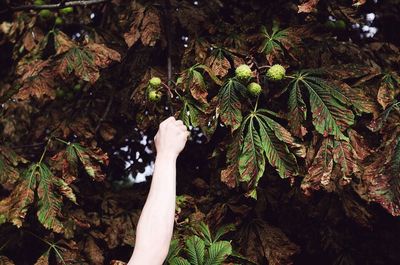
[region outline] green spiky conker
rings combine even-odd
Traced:
[[[59,13],[64,15],[72,13],[74,11],[73,7],[66,7],[61,9],[60,8]]]
[[[58,26],[63,24],[64,22],[64,20],[60,17],[56,17],[55,21],[55,25],[59,25]]]
[[[149,81],[149,83],[152,87],[157,88],[161,85],[162,82],[160,78],[158,77],[152,77]]]
[[[160,101],[161,97],[161,95],[158,91],[154,90],[150,90],[148,94],[148,97],[151,102],[156,102]]]
[[[38,14],[39,14],[40,18],[44,20],[47,20],[53,17],[53,12],[52,12],[48,9],[42,9],[44,10],[40,10]]]
[[[239,66],[238,66],[235,71],[236,77],[242,80],[246,80],[252,77],[252,72],[249,66],[244,64],[243,64]]]
[[[266,75],[269,80],[276,81],[282,80],[285,76],[286,72],[285,68],[279,64],[276,64],[269,68]]]
[[[35,0],[34,3],[34,5],[43,5],[46,3],[42,0]]]
[[[251,82],[247,87],[248,92],[252,95],[254,96],[258,96],[261,92],[262,90],[261,86],[257,83],[255,82]]]

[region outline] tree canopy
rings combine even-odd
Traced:
[[[84,0],[80,1],[46,0],[4,0],[0,7],[0,264],[122,264],[128,260],[134,246],[136,225],[149,188],[155,153],[152,140],[160,122],[171,115],[182,120],[191,132],[191,137],[177,164],[177,196],[174,238],[166,264],[398,264],[400,249],[400,86],[399,26],[400,2],[396,0],[292,0],[288,1],[236,0]]]

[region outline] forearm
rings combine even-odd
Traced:
[[[176,156],[165,154],[158,154],[156,158],[154,172],[150,189],[146,202],[144,206],[137,226],[135,247],[133,255],[129,262],[129,265],[139,265],[162,264],[167,254],[173,231],[175,211],[176,185]],[[150,256],[152,260],[148,260]]]

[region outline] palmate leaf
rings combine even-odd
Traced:
[[[181,110],[179,114],[179,119],[181,119],[185,125],[188,126],[199,127],[200,115],[204,113],[205,109],[208,106],[205,104],[201,105],[193,99],[191,98],[185,97],[180,99],[183,101],[183,105]]]
[[[272,166],[275,167],[281,177],[285,178],[294,176],[298,174],[298,168],[296,158],[289,150],[288,144],[296,145],[295,140],[285,128],[264,114],[270,113],[269,111],[261,109],[248,115],[243,123],[242,132],[247,127],[243,141],[241,152],[239,158],[239,166],[240,180],[248,183],[249,190],[248,195],[257,199],[256,189],[259,180],[263,174],[265,169],[265,157]]]
[[[249,183],[250,190],[248,195],[256,199],[256,188],[259,180],[263,174],[265,170],[265,158],[263,152],[265,144],[262,141],[259,133],[256,129],[254,122],[253,117],[251,117],[249,123],[247,131],[244,137],[243,143],[240,156],[238,161],[239,165],[240,181]]]
[[[181,250],[181,247],[179,245],[179,240],[177,239],[173,239],[170,244],[169,251],[167,256],[165,260],[166,260],[168,264],[171,264],[171,261],[177,257],[178,257],[179,254]]]
[[[302,119],[297,117],[303,117],[304,113],[304,107],[303,102],[298,100],[298,96],[300,86],[304,87],[308,91],[310,104],[312,115],[312,121],[315,128],[319,133],[325,136],[332,135],[337,139],[348,140],[348,137],[341,132],[354,123],[354,115],[352,111],[347,108],[350,102],[339,90],[329,84],[324,80],[316,76],[310,71],[301,71],[295,75],[295,77],[289,85],[290,93],[289,108],[291,116],[295,117],[294,121],[289,120],[292,132],[297,135],[302,131],[301,124]],[[296,94],[296,100],[293,100],[294,94]],[[297,111],[301,113],[295,113]]]
[[[181,257],[175,257],[169,261],[168,264],[171,265],[192,265],[187,260]]]
[[[264,40],[260,48],[260,51],[265,53],[266,55],[280,51],[282,51],[283,47],[282,41],[283,42],[288,38],[289,34],[288,30],[281,30],[277,27],[273,27],[271,35],[270,32],[269,34],[265,26],[261,26],[261,33],[265,39]]]
[[[307,133],[307,129],[303,125],[306,119],[307,115],[307,110],[306,105],[303,99],[299,85],[299,81],[295,80],[292,85],[293,86],[290,92],[288,102],[289,110],[288,117],[290,117],[289,121],[289,125],[293,134],[298,137],[303,137]]]
[[[86,49],[77,47],[71,47],[63,56],[58,67],[58,72],[63,78],[67,78],[71,73],[73,73],[82,80],[92,83],[92,84],[96,82],[100,75],[97,67],[94,62],[94,54],[90,51]]]
[[[221,181],[227,185],[228,187],[232,188],[236,187],[238,181],[239,175],[238,161],[241,150],[242,142],[242,135],[238,129],[237,131],[235,131],[233,135],[232,140],[228,146],[227,151],[226,159],[227,167],[221,171]]]
[[[311,190],[318,190],[322,188],[328,191],[334,191],[338,185],[345,185],[349,184],[353,176],[359,176],[363,170],[361,166],[361,157],[349,142],[342,140],[337,140],[331,136],[323,138],[317,153],[314,158],[311,165],[308,169],[308,173],[301,184],[302,189],[308,194],[309,194]],[[354,131],[352,134],[356,134]]]
[[[273,120],[266,116],[261,114],[257,116],[260,128],[260,133],[263,144],[263,148],[269,162],[272,166],[276,168],[281,178],[285,178],[297,175],[298,169],[296,159],[294,155],[290,152],[288,147],[285,143],[294,143],[294,140],[288,131],[282,126]]]
[[[87,174],[95,180],[100,181],[104,180],[105,176],[101,169],[101,165],[108,165],[108,156],[99,149],[89,149],[82,146],[76,143],[72,143],[66,148],[67,159],[71,165],[77,165],[79,160],[82,164]]]
[[[239,94],[247,90],[241,83],[234,79],[229,79],[220,90],[218,96],[219,100],[220,114],[221,119],[224,124],[228,126],[231,126],[231,130],[234,131],[239,128],[242,120],[241,105],[239,98]]]
[[[0,201],[0,224],[7,222],[10,222],[16,226],[21,227],[29,207],[33,203],[34,197],[34,191],[35,181],[34,177],[31,181],[28,179],[23,179],[13,190],[11,194],[7,197]]]
[[[63,226],[58,217],[61,213],[62,203],[62,197],[57,193],[55,189],[55,185],[53,181],[54,176],[48,167],[44,164],[40,163],[37,167],[39,182],[37,189],[38,199],[38,208],[37,215],[39,220],[45,228],[52,229],[56,232],[63,232]]]
[[[219,242],[212,243],[208,250],[208,256],[205,265],[220,265],[226,258],[228,256],[232,253],[232,247],[230,242],[226,241],[217,241]]]
[[[2,146],[0,146],[0,185],[1,185],[6,189],[7,189],[11,190],[14,183],[20,178],[19,170],[16,168],[19,164],[28,162],[24,158],[16,154],[12,149]]]
[[[10,196],[4,199],[0,203],[0,224],[8,220],[18,227],[22,226],[23,220],[30,205],[33,203],[35,191],[37,192],[38,204],[38,209],[37,213],[38,219],[43,225],[45,227],[59,233],[63,231],[63,226],[59,218],[61,214],[62,204],[62,195],[70,199],[71,201],[76,202],[75,195],[72,190],[62,179],[55,177],[46,164],[42,163],[35,163],[30,166],[23,174],[22,180],[14,189]]]
[[[187,253],[189,258],[190,264],[195,265],[203,265],[205,256],[205,245],[204,241],[200,238],[196,235],[189,237],[186,241],[186,251]]]

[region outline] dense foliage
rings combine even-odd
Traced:
[[[121,264],[128,259],[134,246],[135,228],[148,191],[154,156],[152,139],[160,122],[170,115],[182,119],[191,131],[190,141],[178,161],[178,195],[174,238],[166,264],[397,264],[400,259],[400,164],[400,110],[399,1],[335,0],[274,1],[202,0],[120,0],[52,1],[5,0],[0,5],[0,264]]]

